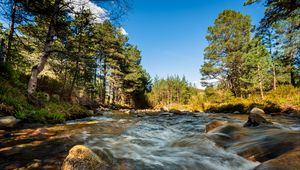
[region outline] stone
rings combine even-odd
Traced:
[[[147,115],[144,113],[137,113],[136,116],[139,117],[145,117]]]
[[[54,133],[49,131],[48,129],[44,128],[39,128],[37,129],[33,132],[28,135],[33,137],[36,136],[51,136],[56,135]]]
[[[240,112],[238,111],[236,111],[232,113],[236,114],[240,114]]]
[[[264,110],[260,109],[256,107],[255,107],[250,111],[250,115],[251,113],[254,114],[265,114]]]
[[[107,166],[107,163],[103,160],[91,150],[87,147],[83,145],[77,145],[75,146],[69,150],[69,154],[68,155],[65,159],[61,168],[61,170],[86,170],[99,169],[103,168]]]
[[[0,127],[6,127],[11,128],[15,126],[19,121],[18,119],[17,119],[13,116],[4,116],[6,117],[1,117],[0,120]]]
[[[158,115],[160,116],[173,116],[175,114],[173,113],[167,112],[163,112]]]
[[[132,108],[129,112],[130,115],[134,115],[137,114],[137,111],[133,109]]]
[[[206,125],[206,131],[205,132],[207,133],[213,130],[213,129],[217,129],[216,128],[224,125],[228,123],[227,121],[213,121],[209,123]]]
[[[170,113],[177,114],[182,114],[183,112],[179,110],[175,109],[173,109],[169,110]]]
[[[162,112],[168,112],[169,111],[168,107],[164,106],[159,110]]]
[[[280,156],[262,163],[263,164],[261,164],[254,169],[256,170],[269,170],[273,169],[284,170],[293,170],[300,169],[300,147],[297,148],[292,150]]]
[[[258,126],[262,124],[272,124],[272,123],[268,121],[263,117],[264,111],[261,109],[257,108],[253,108],[250,112],[248,119],[248,120],[244,125],[244,127],[254,127]]]

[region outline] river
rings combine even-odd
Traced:
[[[64,124],[46,127],[49,131],[50,135],[32,135],[36,128],[29,128],[13,130],[8,134],[3,135],[0,141],[0,169],[32,168],[43,169],[59,169],[70,148],[77,144],[83,144],[87,146],[97,153],[105,154],[112,163],[111,169],[145,169],[154,170],[163,169],[170,170],[183,169],[191,170],[195,169],[220,170],[243,170],[252,169],[257,166],[260,162],[249,161],[237,155],[234,150],[224,149],[218,146],[209,138],[205,132],[205,125],[213,120],[224,120],[232,123],[243,124],[246,119],[246,115],[234,115],[216,114],[199,113],[187,115],[134,117],[126,116],[114,116],[110,114],[103,116],[86,118],[81,120],[69,121]],[[299,119],[281,118],[271,118],[273,121],[278,120],[275,125],[295,131],[300,131],[300,126]]]

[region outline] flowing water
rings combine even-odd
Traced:
[[[72,146],[76,144],[83,144],[89,147],[97,153],[104,153],[109,156],[112,163],[111,169],[168,169],[172,170],[181,169],[201,169],[224,170],[228,169],[243,170],[252,169],[260,163],[247,160],[239,156],[232,151],[219,147],[204,133],[206,124],[213,120],[224,120],[236,123],[243,123],[246,116],[238,117],[238,118],[225,115],[217,115],[202,113],[197,114],[180,116],[146,116],[142,118],[118,116],[110,116],[92,117],[78,121],[70,121],[63,125],[59,125],[47,128],[51,131],[55,132],[56,135],[49,138],[31,140],[27,142],[23,141],[22,142],[28,143],[16,152],[13,148],[21,144],[9,141],[5,141],[0,151],[0,168],[7,169],[19,167],[26,167],[31,161],[41,160],[38,166],[47,169],[57,169],[66,155],[68,150]],[[297,132],[299,129],[298,122],[291,121],[287,126],[277,123],[285,128],[294,128]],[[21,136],[28,132],[23,131],[16,131],[14,137],[18,137],[17,132]],[[38,140],[43,143],[35,145],[28,145]]]

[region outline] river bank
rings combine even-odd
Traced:
[[[0,169],[14,169],[18,168],[29,169],[59,169],[67,155],[69,150],[75,145],[85,145],[92,149],[94,152],[108,160],[110,169],[179,169],[201,167],[205,169],[252,169],[259,165],[259,162],[265,162],[281,155],[287,151],[281,153],[274,156],[270,156],[265,160],[247,160],[250,156],[246,154],[245,158],[239,156],[236,147],[240,145],[249,149],[254,145],[246,145],[250,143],[255,144],[263,143],[270,144],[274,143],[270,137],[274,134],[279,134],[279,138],[284,140],[292,138],[282,135],[289,131],[299,137],[300,124],[300,120],[294,118],[283,116],[274,117],[266,114],[266,119],[273,122],[274,126],[268,127],[243,128],[242,126],[247,120],[247,115],[233,114],[220,114],[194,113],[182,115],[175,114],[171,115],[162,112],[158,115],[144,115],[139,117],[119,113],[115,114],[107,112],[102,116],[96,116],[74,121],[68,121],[64,124],[52,125],[41,127],[26,127],[9,131],[1,137],[0,164]],[[238,130],[219,133],[221,129],[214,133],[205,133],[206,125],[212,121],[223,121],[239,126]],[[230,145],[222,146],[217,140],[224,139],[224,135],[230,138],[234,139],[235,143],[229,140]],[[265,152],[259,149],[254,152]],[[280,144],[275,150],[280,150]]]

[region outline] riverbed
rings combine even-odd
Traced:
[[[196,169],[219,170],[243,170],[252,169],[261,163],[260,162],[248,160],[236,154],[234,150],[225,149],[215,144],[215,142],[209,138],[205,132],[205,125],[214,120],[220,120],[242,125],[247,119],[247,115],[221,114],[195,113],[187,115],[176,115],[172,116],[166,115],[147,116],[141,117],[118,115],[108,113],[102,116],[91,117],[79,120],[69,121],[64,124],[43,127],[47,129],[47,133],[35,135],[37,127],[17,129],[10,131],[2,132],[0,139],[0,169],[59,169],[70,148],[75,145],[80,144],[86,145],[96,153],[104,154],[111,163],[110,169],[164,169],[168,170],[185,169],[191,170]],[[274,122],[277,127],[297,132],[300,132],[300,120],[296,118],[282,117],[268,117],[268,119]]]

